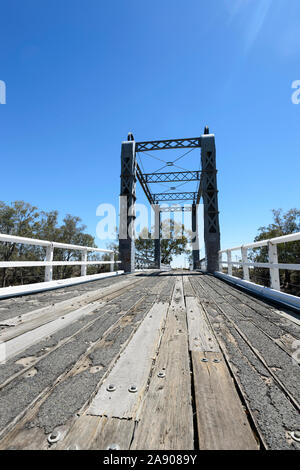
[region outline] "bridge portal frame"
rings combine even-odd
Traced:
[[[160,240],[161,234],[161,212],[167,212],[168,209],[160,207],[159,202],[168,200],[177,201],[184,201],[191,200],[192,229],[193,233],[192,248],[193,268],[197,269],[199,262],[198,208],[201,197],[203,198],[204,208],[204,236],[207,271],[212,272],[218,271],[219,267],[220,234],[219,219],[215,138],[214,134],[210,134],[208,127],[205,127],[204,134],[199,137],[180,139],[174,139],[140,142],[135,142],[133,134],[129,132],[127,141],[122,142],[121,153],[120,215],[119,238],[119,253],[122,269],[126,272],[135,272],[135,248],[134,244],[135,228],[135,219],[136,185],[137,179],[155,213],[155,228],[154,232],[155,246],[155,265],[159,270],[161,262]],[[201,148],[201,160],[202,170],[167,173],[162,174],[154,173],[147,173],[143,174],[137,162],[136,153],[157,150],[169,150],[179,148]],[[160,183],[163,179],[169,181],[190,181],[199,180],[198,192],[166,193],[153,194],[147,183]]]

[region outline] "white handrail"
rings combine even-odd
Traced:
[[[15,236],[4,234],[0,234],[0,241],[5,242],[21,244],[34,245],[47,247],[48,246],[52,246],[56,248],[71,249],[80,251],[84,250],[96,252],[113,253],[113,250],[103,249],[98,248],[94,247],[89,247],[78,245],[68,244],[62,243],[43,240],[27,238],[25,237]]]
[[[249,282],[249,267],[255,267],[268,268],[270,272],[271,288],[280,292],[280,280],[279,271],[280,269],[300,271],[300,264],[282,263],[278,263],[277,245],[283,243],[298,241],[300,241],[300,232],[282,236],[243,245],[219,251],[219,272],[222,273],[224,263],[228,266],[228,275],[232,277],[232,265],[243,266],[243,279]],[[249,249],[250,249],[268,246],[269,263],[257,262],[252,262],[247,259]],[[232,251],[236,251],[237,250],[241,250],[241,261],[232,261],[231,256]],[[227,260],[222,260],[222,255],[225,252],[227,256]]]
[[[120,263],[120,261],[114,261],[114,254],[113,250],[103,249],[92,247],[54,242],[4,234],[0,234],[0,242],[30,245],[44,247],[46,248],[46,255],[44,261],[0,261],[0,268],[27,267],[45,266],[45,282],[52,281],[53,273],[53,266],[81,265],[81,276],[86,278],[87,274],[86,269],[88,265],[110,264],[110,271],[113,271],[114,263]],[[74,250],[82,252],[81,261],[53,261],[54,248]],[[87,252],[95,252],[108,253],[110,256],[110,261],[97,260],[91,261],[87,261]]]

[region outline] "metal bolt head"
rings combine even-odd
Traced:
[[[201,361],[204,362],[208,362],[208,359],[206,358],[202,358]]]
[[[61,435],[59,431],[53,431],[48,437],[47,439],[50,444],[52,444],[58,442],[58,439],[59,441]]]
[[[117,444],[112,444],[108,446],[107,449],[108,450],[120,450],[120,446]]]
[[[160,378],[164,378],[165,376],[165,372],[161,371],[156,375]]]
[[[216,359],[213,359],[214,364],[215,363],[217,363],[221,362],[220,359],[215,358]]]
[[[116,390],[116,386],[112,384],[109,384],[106,389],[107,391],[112,392]]]
[[[137,391],[137,387],[135,385],[131,385],[128,389],[128,391],[132,393],[136,393]]]
[[[292,438],[293,439],[298,442],[300,442],[300,431],[294,431],[290,433]]]

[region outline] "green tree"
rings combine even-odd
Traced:
[[[186,231],[184,225],[178,223],[171,219],[167,219],[161,225],[161,262],[164,264],[170,264],[174,257],[175,256],[190,252],[188,245],[189,241],[188,236],[191,233]],[[145,227],[135,241],[136,254],[141,258],[154,260],[154,241],[151,237],[151,233]]]
[[[81,218],[67,214],[60,226],[58,222],[58,212],[54,210],[49,212],[40,211],[34,206],[23,201],[16,201],[9,204],[0,201],[0,233],[8,234],[18,236],[53,241],[68,244],[95,247],[94,237],[89,234],[85,233],[86,226],[81,224]],[[0,259],[3,261],[19,261],[23,260],[32,261],[41,261],[45,259],[45,248],[41,247],[14,243],[0,243]],[[31,267],[29,268],[10,268],[0,269],[0,282],[1,286],[25,284],[43,281],[44,277],[44,267]],[[77,250],[54,249],[54,261],[77,261],[81,259],[81,252]],[[80,275],[80,266],[60,266],[54,268],[54,279],[60,279]],[[88,267],[88,274],[91,274],[108,270],[110,266],[93,265]],[[101,260],[101,254],[90,253],[89,256],[91,260]]]
[[[293,208],[284,213],[282,209],[273,209],[273,223],[259,228],[259,234],[255,237],[254,242],[286,235],[300,231],[300,210]],[[278,253],[278,259],[279,263],[300,264],[300,241],[295,242],[283,243],[277,245]],[[283,290],[294,295],[300,295],[300,275],[298,271],[280,270],[280,278],[282,289]],[[269,286],[269,270],[262,268],[254,268],[252,278],[253,282],[262,283]],[[267,247],[262,247],[252,251],[251,258],[256,262],[268,262],[268,251]]]

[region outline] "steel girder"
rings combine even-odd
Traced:
[[[156,204],[157,203],[161,201],[173,201],[177,200],[181,201],[188,200],[196,201],[197,196],[196,192],[179,192],[175,193],[159,193],[153,194],[153,198]]]
[[[190,181],[196,181],[200,180],[200,176],[201,172],[197,170],[193,171],[176,172],[164,173],[149,173],[143,174],[144,180],[148,183],[173,182]]]
[[[160,207],[160,212],[165,212],[169,213],[174,212],[191,212],[192,210],[192,206],[171,206],[169,207]]]
[[[155,141],[137,142],[136,145],[136,152],[141,152],[157,150],[171,149],[184,148],[182,149],[189,148],[196,148],[201,147],[201,137],[197,137],[193,138],[177,139],[159,140]]]

